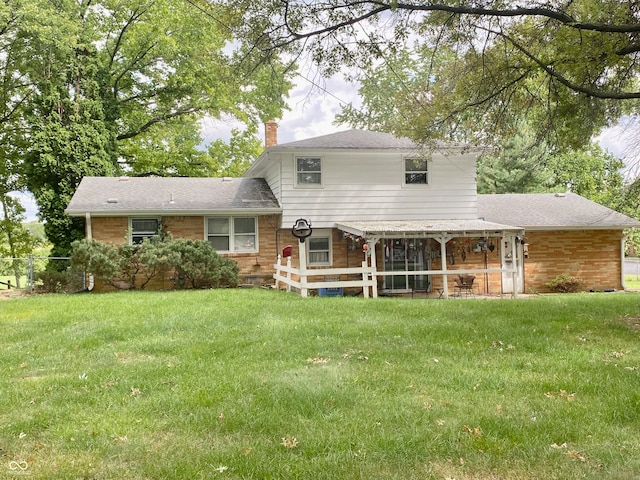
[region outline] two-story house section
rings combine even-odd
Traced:
[[[488,262],[474,251],[504,241],[511,245],[523,232],[521,228],[497,224],[480,220],[478,214],[475,168],[476,160],[481,151],[468,146],[439,144],[427,150],[420,148],[410,140],[385,133],[357,130],[350,130],[284,144],[269,144],[269,128],[275,127],[267,125],[267,148],[243,176],[265,179],[282,207],[279,244],[285,245],[296,241],[288,232],[299,217],[311,222],[314,232],[306,244],[309,266],[351,267],[362,261],[362,245],[366,243],[371,261],[381,273],[380,289],[391,292],[443,289],[447,270],[458,262],[458,273],[480,274],[488,272]],[[476,289],[488,290],[488,279],[477,279]],[[455,278],[451,275],[449,289],[453,292]],[[502,269],[498,257],[493,269]]]

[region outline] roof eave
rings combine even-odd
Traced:
[[[100,210],[65,210],[66,214],[73,217],[84,217],[88,214],[93,217],[113,217],[136,216],[196,216],[219,215],[255,215],[278,214],[282,214],[282,208],[238,208],[236,209],[200,210],[112,210],[108,211]]]
[[[636,225],[597,225],[593,226],[589,225],[568,226],[564,225],[534,226],[522,226],[525,230],[530,232],[535,231],[547,232],[554,231],[574,231],[597,230],[624,230],[636,228],[640,228],[640,223]]]

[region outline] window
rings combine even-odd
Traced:
[[[315,236],[315,234],[307,239],[308,259],[308,265],[331,265],[331,234]]]
[[[257,251],[257,238],[256,217],[211,217],[207,219],[207,239],[211,245],[216,251],[227,252],[253,252]]]
[[[151,239],[159,233],[160,229],[160,220],[157,218],[130,218],[131,245],[139,245],[146,239]]]
[[[426,158],[404,158],[405,181],[405,185],[428,185],[428,166]]]
[[[297,173],[296,181],[299,186],[322,186],[322,180],[321,159],[317,157],[300,157],[296,159],[296,175]]]

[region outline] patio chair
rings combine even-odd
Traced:
[[[475,279],[475,275],[460,275],[453,281],[455,282],[454,291],[454,295],[462,296],[463,294],[468,297],[469,296],[474,296],[473,285]]]

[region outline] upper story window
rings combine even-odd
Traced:
[[[151,239],[160,233],[160,219],[156,218],[130,218],[130,243],[133,245],[139,245],[146,239]]]
[[[404,172],[405,176],[404,181],[405,185],[429,185],[428,162],[426,158],[404,158]]]
[[[219,252],[257,252],[257,222],[255,217],[208,217],[206,222],[207,230],[206,234],[208,241],[215,250]]]
[[[331,265],[331,232],[323,233],[318,233],[314,232],[312,236],[308,238],[306,242],[308,251],[308,264],[312,266],[314,265],[323,266]]]
[[[299,186],[322,186],[322,162],[320,157],[298,157],[296,160],[296,184]]]

